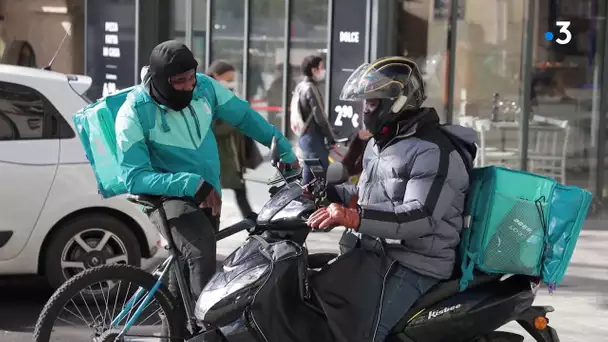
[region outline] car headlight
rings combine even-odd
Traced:
[[[268,264],[262,264],[246,270],[238,275],[221,287],[214,286],[210,288],[205,288],[197,300],[195,311],[195,316],[200,320],[204,320],[205,316],[213,306],[225,298],[237,292],[254,283],[262,277],[271,266]],[[220,273],[215,276],[222,275],[222,273]]]

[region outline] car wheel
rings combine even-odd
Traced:
[[[53,235],[46,251],[42,251],[45,255],[45,274],[51,286],[57,288],[74,275],[86,269],[107,264],[127,264],[138,267],[141,263],[141,252],[139,244],[135,236],[128,226],[112,216],[100,214],[92,214],[82,216],[67,222]],[[90,288],[90,294],[96,297],[104,292],[111,290],[114,284],[109,282],[105,284],[100,284],[98,288]]]

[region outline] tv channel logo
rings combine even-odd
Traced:
[[[546,32],[544,36],[547,41],[551,41],[555,40],[556,44],[564,45],[568,43],[572,40],[572,34],[569,28],[572,22],[568,21],[556,21],[556,25],[559,29],[558,35],[556,35],[550,31]]]

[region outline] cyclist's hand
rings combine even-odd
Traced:
[[[219,216],[221,213],[222,202],[219,194],[214,188],[207,196],[206,198],[200,205],[201,208],[210,208],[213,216]]]

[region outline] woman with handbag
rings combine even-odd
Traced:
[[[220,161],[221,172],[220,181],[223,189],[232,189],[235,193],[237,203],[243,217],[247,217],[253,213],[253,211],[249,203],[243,176],[246,169],[255,169],[264,161],[254,141],[240,133],[238,130],[222,120],[216,120],[213,127],[214,132],[217,142]],[[234,79],[235,67],[226,61],[218,60],[212,63],[207,70],[206,74],[218,81],[227,88],[234,91]]]

